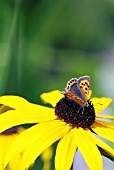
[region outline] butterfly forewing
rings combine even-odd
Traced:
[[[77,83],[82,94],[86,100],[88,100],[90,88],[90,77],[88,76],[82,76],[84,77],[80,77],[78,80],[78,83]]]
[[[64,89],[68,92],[71,92],[81,99],[85,101],[86,102],[85,98],[84,97],[86,96],[83,96],[82,92],[81,92],[79,87],[78,84],[78,79],[77,78],[73,78],[69,80],[67,84],[67,87]]]

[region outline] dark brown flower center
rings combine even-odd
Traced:
[[[88,128],[94,123],[95,119],[95,113],[93,105],[88,99],[87,104],[88,102],[87,106],[81,106],[78,104],[73,100],[69,98],[65,97],[66,98],[62,98],[56,105],[55,107],[55,111],[56,117],[57,115],[59,119],[69,124],[73,127],[81,127],[85,129],[86,128]]]

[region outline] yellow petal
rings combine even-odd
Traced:
[[[114,156],[114,151],[111,147],[101,140],[95,136],[90,132],[89,131],[88,136],[95,144],[99,146],[103,149],[109,154],[113,156]]]
[[[102,126],[109,127],[110,128],[114,128],[114,124],[113,123],[100,120],[95,119],[97,120],[95,120],[96,123],[101,125]]]
[[[11,108],[19,110],[25,110],[29,112],[43,114],[43,115],[45,114],[49,116],[55,115],[54,114],[54,112],[52,108],[50,108],[36,104],[28,102],[27,100],[21,97],[17,96],[1,96],[0,99],[0,104],[2,104]]]
[[[89,137],[88,132],[90,130],[85,130],[81,128],[76,129],[75,127],[75,137],[76,143],[78,147],[79,150],[84,158],[84,159],[86,163],[90,169],[91,170],[96,170],[94,169],[101,170],[103,169],[102,161],[102,158],[100,153],[97,147],[94,143]]]
[[[63,99],[64,95],[62,94],[61,93],[59,90],[55,90],[53,91],[41,94],[40,96],[44,103],[48,103],[52,105],[54,108],[56,104],[62,97]]]
[[[0,134],[0,170],[2,170],[3,166],[2,164],[3,162],[4,157],[6,153],[12,142],[17,136],[19,134],[15,133],[10,135]],[[20,157],[19,159],[20,155],[16,155],[18,156],[14,157],[11,161],[13,165],[14,163],[16,166],[15,162],[16,159],[18,162],[17,166],[16,167],[15,165],[16,169],[16,170],[20,170],[20,163],[19,165],[20,161]],[[11,168],[13,168],[14,167],[10,166],[11,170],[15,170]]]
[[[11,108],[18,109],[22,109],[26,108],[29,104],[29,102],[25,99],[19,96],[15,96],[11,95],[12,96],[9,95],[7,96],[1,96],[0,99],[0,104],[2,104],[6,106],[9,106]]]
[[[46,118],[44,120],[44,122],[47,118],[47,121],[50,120],[56,119],[57,117],[55,115],[54,109],[49,107],[41,106],[42,105],[31,104],[29,108],[28,107],[29,112],[34,113],[32,114],[37,114],[35,113],[40,114],[40,117],[42,114],[42,117]],[[43,120],[40,121],[39,119],[39,122],[42,122]],[[50,116],[51,119],[49,119]]]
[[[9,164],[10,170],[21,170],[22,154],[19,154],[17,155],[13,158],[10,160]]]
[[[25,149],[27,142],[28,142],[32,141],[30,140],[33,139],[34,135],[35,135],[38,133],[34,130],[36,130],[37,126],[39,126],[41,129],[44,124],[42,123],[38,125],[38,124],[37,124],[28,129],[23,132],[18,136],[16,138],[12,143],[12,144],[9,148],[5,156],[4,163],[4,168],[12,158],[19,153],[20,153]]]
[[[74,133],[75,133],[73,128],[67,135],[62,138],[58,144],[56,151],[55,162],[55,169],[58,170],[69,170],[73,162],[75,152],[76,152],[77,145],[76,144]]]
[[[13,126],[20,125],[20,124],[35,123],[46,121],[52,120],[56,118],[56,116],[54,114],[54,109],[52,108],[40,107],[38,108],[40,109],[35,112],[29,112],[25,110],[12,110],[8,111],[1,115],[0,116],[0,132],[2,132],[7,129]]]
[[[8,148],[11,143],[12,139],[12,136],[8,135],[0,134],[0,169],[4,168],[2,167],[2,163],[6,152]],[[14,135],[13,134],[13,136],[14,136]]]
[[[25,166],[27,169],[33,161],[34,163],[34,161],[37,157],[42,152],[47,148],[55,141],[62,137],[63,136],[67,133],[69,129],[64,122],[62,122],[58,120],[53,120],[55,121],[46,122],[35,125],[28,129],[22,133],[15,139],[10,148],[9,148],[4,160],[4,166],[6,166],[10,159],[16,155],[24,150],[23,161],[23,170]]]
[[[42,152],[50,146],[56,141],[61,138],[68,133],[69,127],[69,126],[65,124],[67,123],[65,123],[57,120],[52,122],[46,126],[42,128],[42,130],[38,128],[36,132],[40,134],[37,134],[36,138],[33,139],[29,145],[27,143],[27,146],[23,156],[22,165],[22,169],[25,169],[29,167],[30,166],[30,162],[35,160]]]
[[[103,111],[105,109],[111,104],[112,100],[113,99],[103,97],[101,98],[91,98],[91,100],[94,106],[95,112],[96,114]]]
[[[114,129],[104,126],[96,122],[92,125],[92,130],[97,134],[102,137],[110,141],[114,142]]]
[[[89,90],[89,93],[87,101],[88,100],[91,98],[92,94],[92,90]]]
[[[114,116],[110,116],[98,114],[95,116],[98,118],[102,118],[107,119],[114,120]]]

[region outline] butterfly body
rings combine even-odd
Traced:
[[[83,106],[87,106],[87,102],[89,94],[90,88],[90,77],[88,76],[85,76],[81,77],[77,79],[78,78],[73,78],[68,81],[66,88],[65,87],[66,92],[62,92],[63,95],[64,93],[65,97],[69,97],[70,98],[80,105]]]

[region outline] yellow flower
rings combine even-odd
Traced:
[[[4,170],[4,168],[2,164],[5,154],[8,149],[11,145],[13,141],[20,133],[20,131],[18,127],[16,131],[16,132],[8,134],[5,133],[1,134],[0,135],[0,170]],[[10,170],[21,170],[22,155],[21,153],[15,156],[10,160],[8,165],[10,168]]]
[[[26,130],[17,137],[13,142],[11,146],[8,150],[3,161],[5,167],[11,159],[16,155],[21,152],[23,152],[22,165],[22,170],[27,169],[34,160],[45,150],[49,147],[55,142],[59,140],[56,151],[55,160],[55,170],[69,170],[73,162],[74,156],[77,150],[79,150],[83,157],[90,170],[103,170],[102,157],[97,145],[103,149],[112,156],[114,156],[114,151],[111,147],[101,140],[94,135],[94,133],[110,141],[114,142],[114,124],[104,121],[97,119],[100,118],[113,119],[114,121],[114,116],[107,116],[99,114],[98,113],[104,110],[113,101],[109,98],[93,98],[88,101],[88,109],[81,107],[73,101],[65,97],[57,90],[51,92],[42,94],[41,97],[44,102],[50,104],[55,108],[51,108],[35,104],[29,102],[23,98],[18,96],[4,96],[0,97],[0,103],[15,109],[8,111],[2,115],[0,115],[0,132],[1,132],[13,126],[21,124],[30,123],[37,123],[37,124]],[[86,117],[82,116],[86,115]]]
[[[6,152],[10,146],[13,140],[23,131],[24,131],[24,128],[18,127],[13,127],[9,129],[0,134],[0,170],[4,170],[3,166],[2,165],[3,160]],[[21,170],[21,166],[22,156],[23,155],[19,154],[15,156],[10,160],[10,161],[8,165],[10,168],[10,170],[15,170],[15,166],[16,168],[16,170]],[[6,111],[10,109],[8,108],[10,107],[2,106],[0,108],[0,114],[2,114]]]

